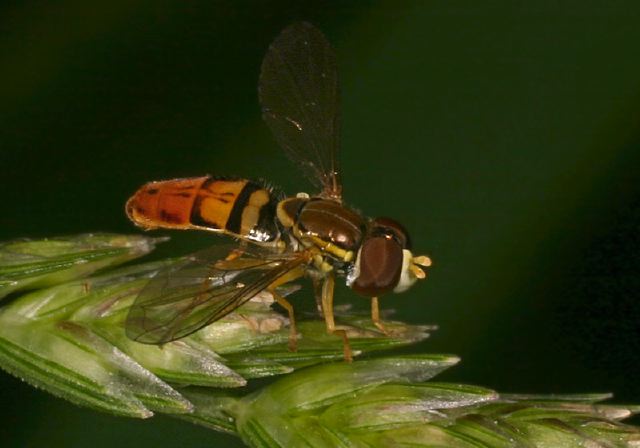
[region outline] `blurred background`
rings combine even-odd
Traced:
[[[291,21],[308,20],[323,30],[337,50],[342,83],[342,161],[346,202],[371,216],[390,215],[410,229],[416,250],[435,259],[429,279],[403,295],[385,297],[381,303],[407,322],[439,324],[440,330],[415,350],[459,354],[463,362],[440,378],[488,386],[504,392],[613,392],[618,402],[640,403],[640,232],[640,5],[637,1],[523,2],[501,1],[354,1],[350,2],[246,1],[62,1],[53,3],[39,1],[3,2],[0,8],[0,238],[41,237],[92,231],[137,232],[122,212],[127,197],[145,181],[210,173],[268,179],[292,194],[310,188],[277,147],[260,117],[256,86],[261,59],[271,40]],[[0,377],[2,446],[212,446],[241,446],[239,441],[164,416],[138,422],[99,414],[52,398],[3,373]],[[184,254],[216,242],[210,234],[174,232],[157,256]],[[343,287],[337,302],[359,301]],[[312,300],[300,292],[294,302]]]

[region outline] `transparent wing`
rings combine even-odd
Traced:
[[[160,344],[182,338],[225,316],[266,288],[277,279],[299,266],[305,261],[298,253],[278,254],[272,249],[253,246],[242,248],[242,255],[230,260],[229,254],[238,255],[238,245],[224,245],[196,253],[158,273],[142,290],[129,311],[126,322],[126,333],[129,338],[138,342],[152,344]]]
[[[301,166],[305,174],[326,196],[339,199],[342,191],[337,155],[339,140],[339,90],[335,54],[323,33],[309,23],[294,23],[284,30],[270,46],[263,61],[259,83],[259,95],[264,118],[279,144],[290,158]]]

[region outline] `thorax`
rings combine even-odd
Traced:
[[[351,263],[354,259],[361,244],[366,222],[360,214],[336,201],[319,198],[296,197],[282,200],[277,207],[277,218],[285,229],[289,230],[295,239],[306,247],[314,247],[318,249],[323,258],[327,258],[339,263]]]

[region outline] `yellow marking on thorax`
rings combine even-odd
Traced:
[[[289,214],[284,211],[283,206],[285,201],[280,201],[277,206],[276,209],[276,214],[277,218],[280,222],[285,228],[290,228],[294,226],[294,222],[293,220],[289,215]]]
[[[353,251],[348,251],[341,248],[330,242],[325,241],[320,238],[316,236],[311,235],[307,235],[306,238],[309,238],[315,245],[319,247],[324,251],[329,253],[346,262],[349,262],[353,260],[354,255]]]

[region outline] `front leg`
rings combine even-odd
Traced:
[[[371,318],[374,325],[384,334],[388,336],[390,334],[389,330],[385,327],[381,321],[380,317],[378,297],[371,297]]]
[[[329,271],[324,281],[322,289],[322,310],[324,315],[327,331],[329,333],[342,337],[343,341],[344,358],[346,362],[352,362],[353,358],[352,353],[346,331],[343,329],[336,329],[333,311],[333,304],[335,280],[334,273]]]

